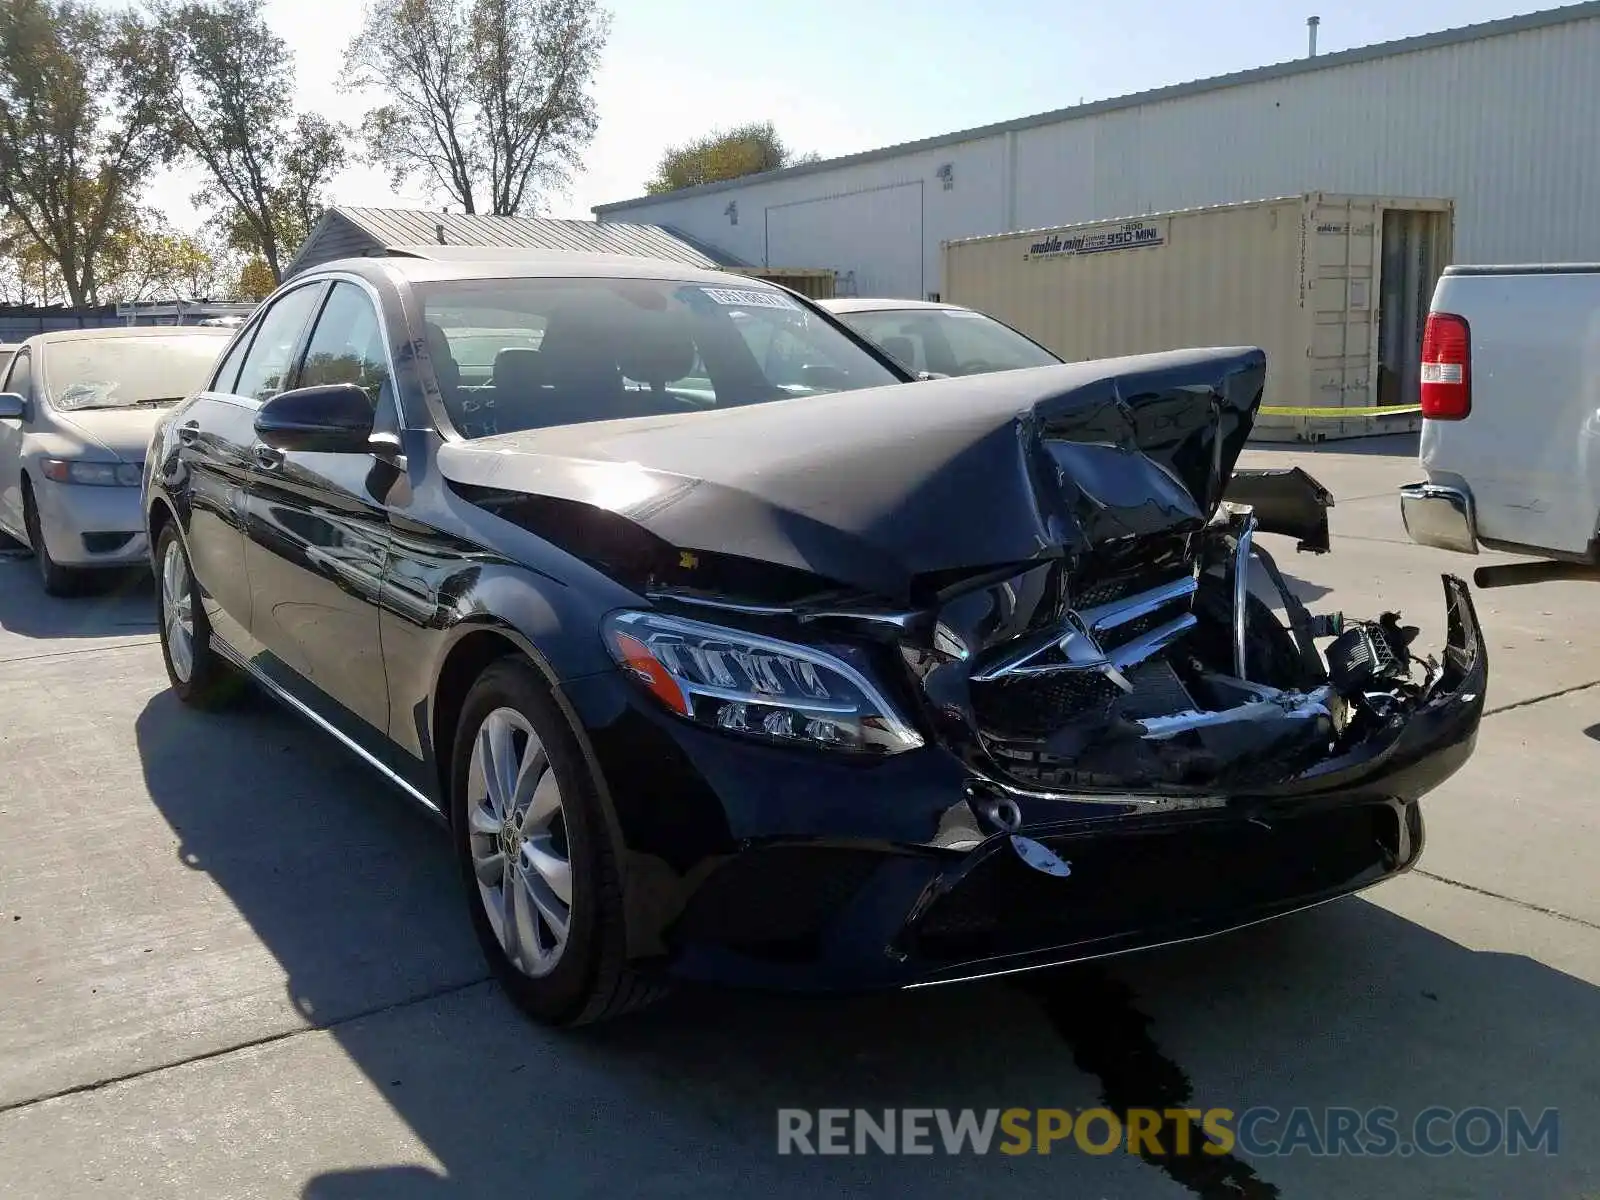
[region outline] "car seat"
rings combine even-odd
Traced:
[[[625,393],[615,348],[623,336],[615,307],[577,298],[550,313],[538,355],[540,388],[518,402],[529,407],[514,418],[519,428],[540,427],[624,417]]]
[[[696,346],[680,314],[640,313],[619,346],[620,369],[625,378],[646,384],[650,389],[653,401],[648,407],[648,411],[660,411],[666,385],[684,378],[693,370],[697,356]]]

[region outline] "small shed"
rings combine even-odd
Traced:
[[[420,210],[336,206],[325,212],[284,272],[284,278],[340,258],[385,256],[400,248],[424,245],[473,246],[489,248],[517,248],[633,255],[669,260],[704,269],[738,269],[747,265],[657,225],[545,218],[444,214]]]

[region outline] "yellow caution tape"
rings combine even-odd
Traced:
[[[1420,405],[1386,406],[1336,408],[1324,407],[1261,407],[1257,414],[1264,416],[1307,417],[1329,419],[1339,419],[1353,417],[1382,417],[1421,413]]]

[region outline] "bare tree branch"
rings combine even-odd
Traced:
[[[260,255],[275,279],[281,279],[286,260],[321,213],[326,186],[347,161],[347,128],[316,115],[292,113],[293,57],[287,45],[269,29],[262,15],[263,0],[186,0],[158,8],[172,48],[170,57],[176,65],[168,95],[178,143],[206,170],[208,179],[195,202],[220,211],[219,217],[234,248]]]
[[[609,32],[609,16],[592,0],[373,0],[366,10],[363,27],[346,51],[347,89],[376,91],[386,101],[367,115],[362,128],[368,161],[387,168],[396,187],[414,178],[475,214],[486,194],[489,211],[503,216],[527,211],[544,192],[567,182],[594,136],[599,116],[589,91]]]

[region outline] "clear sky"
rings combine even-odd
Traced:
[[[1319,52],[1335,51],[1556,6],[1536,0],[1221,0],[1120,0],[1091,6],[1048,0],[610,0],[614,28],[596,88],[602,122],[583,171],[567,196],[548,196],[539,209],[545,215],[588,218],[591,205],[639,196],[665,147],[717,127],[771,118],[790,146],[831,157],[1108,97],[1302,57],[1306,50],[1305,17],[1320,14]],[[296,51],[301,106],[354,122],[362,105],[335,90],[343,48],[359,22],[361,0],[267,0],[268,19]],[[419,192],[395,194],[379,172],[357,167],[335,181],[334,198],[347,204],[422,206],[429,199]],[[187,227],[198,220],[188,201],[193,179],[171,174],[155,180],[146,198]]]

